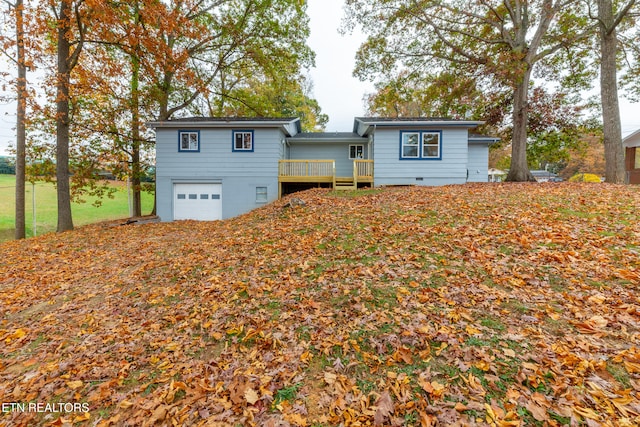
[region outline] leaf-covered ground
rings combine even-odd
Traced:
[[[298,194],[307,204],[285,209],[286,199],[235,219],[210,223],[186,222],[132,226],[99,225],[0,246],[0,403],[5,403],[0,425],[258,425],[262,426],[471,425],[581,425],[640,426],[640,187],[578,184],[513,184],[414,188],[394,188],[339,194],[317,189]],[[89,412],[7,410],[7,403],[85,404]]]

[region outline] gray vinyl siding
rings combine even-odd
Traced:
[[[468,167],[469,172],[468,179],[469,182],[488,182],[488,154],[489,150],[487,144],[469,144]]]
[[[178,152],[178,133],[180,129],[172,129],[160,128],[156,130],[156,170],[157,212],[162,221],[170,221],[173,217],[173,184],[182,182],[195,183],[199,182],[222,183],[222,215],[224,219],[233,217],[265,204],[256,202],[256,187],[267,187],[268,202],[276,200],[278,195],[278,162],[283,152],[282,141],[285,135],[278,129],[254,129],[254,152],[232,152],[232,130],[249,130],[250,128],[239,127],[232,129],[200,129],[200,152]]]
[[[378,127],[375,134],[374,151],[374,182],[375,186],[386,185],[436,185],[461,184],[466,182],[468,150],[468,130],[464,128],[431,128],[425,127],[395,128],[382,128]],[[414,160],[400,159],[400,131],[428,131],[442,131],[441,160]]]
[[[294,160],[335,160],[336,170],[336,176],[341,177],[348,177],[353,176],[353,159],[349,159],[349,145],[364,145],[364,159],[368,158],[366,139],[363,143],[358,143],[323,142],[291,143],[289,150],[289,159]]]

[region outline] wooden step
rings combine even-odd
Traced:
[[[335,190],[356,190],[357,188],[357,186],[352,183],[350,184],[340,183],[336,183],[334,187]]]
[[[334,189],[337,190],[353,190],[357,189],[355,182],[353,177],[336,177],[334,183]]]

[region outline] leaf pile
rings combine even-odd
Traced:
[[[625,186],[577,184],[480,184],[431,188],[391,188],[341,194],[318,189],[297,194],[307,205],[285,208],[286,199],[234,219],[211,223],[181,222],[122,227],[95,225],[74,232],[3,244],[0,249],[0,402],[88,403],[90,412],[1,412],[0,425],[219,425],[236,424],[270,426],[463,425],[583,425],[631,426],[640,424],[640,188]]]

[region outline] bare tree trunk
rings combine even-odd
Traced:
[[[528,115],[528,101],[529,85],[531,73],[531,67],[527,66],[520,81],[515,89],[514,95],[513,120],[512,153],[510,169],[505,181],[525,182],[523,181],[535,181],[529,170],[527,160],[527,137]]]
[[[73,225],[71,207],[69,163],[69,146],[70,136],[69,97],[70,71],[69,67],[70,47],[68,36],[70,32],[71,6],[68,0],[62,0],[60,4],[60,20],[58,24],[57,75],[57,86],[56,143],[56,170],[58,211],[57,232],[73,230]]]
[[[139,76],[140,66],[139,59],[135,53],[132,58],[132,67],[131,94],[132,98],[131,103],[132,125],[132,146],[131,159],[132,163],[131,168],[133,196],[133,216],[138,217],[142,215],[141,200],[141,176],[142,172],[140,162],[140,141],[141,137],[140,132],[139,92]]]
[[[131,56],[131,65],[132,69],[131,82],[131,112],[132,124],[131,171],[131,178],[133,198],[133,216],[138,217],[142,215],[141,198],[141,181],[142,169],[140,163],[140,147],[141,143],[140,120],[140,94],[139,90],[140,70],[140,50],[138,45]],[[139,11],[139,5],[137,0],[134,6],[134,17],[136,28],[141,24],[141,19]]]
[[[602,109],[605,156],[605,178],[607,182],[616,183],[625,183],[624,149],[622,141],[622,136],[617,85],[617,66],[616,62],[617,44],[617,35],[614,22],[612,0],[598,0],[598,10],[601,56],[600,67],[600,85]]]
[[[24,9],[23,0],[17,0],[15,4],[16,22],[17,52],[17,66],[18,70],[17,91],[17,118],[16,151],[16,162],[15,225],[15,239],[22,239],[26,237],[25,229],[26,227],[25,212],[26,150],[26,128],[25,124],[26,116],[26,74],[24,40],[24,17],[23,13]]]

